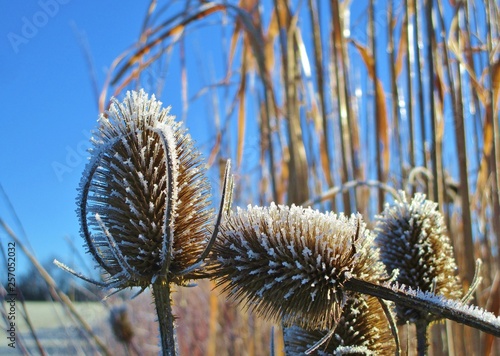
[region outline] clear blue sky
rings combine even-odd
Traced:
[[[96,127],[98,112],[91,84],[90,76],[77,33],[83,33],[86,37],[95,66],[98,82],[101,87],[109,66],[115,58],[132,44],[138,37],[148,2],[139,1],[25,0],[8,2],[2,0],[0,9],[0,183],[11,201],[25,230],[28,239],[39,260],[43,262],[53,255],[68,263],[72,261],[68,245],[64,238],[69,237],[83,254],[83,241],[80,236],[75,207],[76,189],[86,162],[89,132]],[[22,231],[15,221],[4,199],[0,195],[0,216],[22,237]],[[176,109],[181,110],[178,90],[171,103]],[[0,233],[1,245],[6,246],[6,234]],[[19,268],[26,268],[25,262]],[[178,75],[174,70],[170,75]],[[21,258],[21,251],[16,254]]]

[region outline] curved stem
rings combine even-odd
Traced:
[[[153,293],[158,319],[161,341],[162,355],[169,356],[173,356],[177,355],[177,350],[174,327],[174,320],[172,312],[172,308],[169,283],[163,280],[159,280],[153,284]]]
[[[198,268],[202,266],[203,262],[210,252],[212,247],[216,240],[222,220],[223,216],[229,214],[230,209],[232,200],[233,184],[233,180],[230,174],[230,160],[228,160],[226,164],[222,191],[222,195],[219,210],[214,227],[212,235],[205,249],[195,263],[189,267],[177,273],[177,275],[184,275],[192,272]]]
[[[401,348],[398,330],[397,328],[396,321],[394,316],[391,312],[390,307],[387,302],[383,299],[381,298],[377,298],[385,314],[388,321],[395,341],[396,347],[396,356],[400,356],[401,352]]]

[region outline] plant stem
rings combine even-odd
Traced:
[[[172,310],[170,292],[170,286],[168,282],[164,280],[160,280],[153,284],[153,294],[155,302],[158,319],[161,341],[162,354],[166,356],[175,356],[177,348],[176,344],[174,328],[174,320]]]
[[[426,320],[422,319],[421,319],[416,322],[417,344],[417,353],[419,356],[423,356],[427,355],[427,349],[428,345],[427,340],[427,334],[428,324]]]
[[[351,278],[344,283],[344,289],[361,293],[392,301],[398,304],[402,305],[432,314],[442,318],[446,318],[488,333],[500,338],[500,319],[492,314],[484,310],[471,308],[457,301],[442,299],[438,296],[432,296],[420,291],[412,291],[397,287],[389,287]]]

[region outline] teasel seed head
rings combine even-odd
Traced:
[[[128,314],[127,310],[126,305],[112,307],[110,311],[110,315],[109,319],[112,329],[114,335],[119,342],[127,344],[131,342],[134,335],[134,331],[130,320]]]
[[[278,206],[273,203],[270,207],[249,207],[245,210],[239,209],[228,216],[221,228],[219,236],[212,250],[211,260],[213,276],[235,301],[253,309],[262,316],[275,320],[283,320],[286,325],[296,324],[311,329],[330,329],[338,320],[350,293],[343,289],[343,283],[353,277],[375,282],[387,277],[384,265],[378,261],[378,253],[372,246],[373,237],[362,222],[360,215],[348,217],[331,213],[321,213],[312,209],[293,206]]]
[[[109,111],[99,117],[99,127],[93,139],[92,155],[81,181],[78,212],[82,231],[88,249],[107,276],[106,286],[117,288],[137,286],[145,288],[158,278],[181,285],[198,276],[196,271],[186,274],[179,273],[195,263],[206,246],[209,226],[213,221],[213,211],[209,207],[210,187],[204,173],[205,169],[199,152],[194,148],[192,139],[169,112],[169,108],[162,108],[161,103],[141,90],[140,92],[128,92],[122,103],[113,98]]]
[[[404,192],[400,192],[400,199],[394,202],[392,206],[387,204],[381,215],[377,217],[375,231],[377,235],[376,241],[380,248],[381,257],[386,266],[389,273],[397,269],[399,273],[396,280],[399,283],[424,292],[431,292],[449,299],[456,300],[462,298],[462,289],[459,279],[456,274],[457,267],[454,259],[452,247],[449,238],[446,234],[446,227],[443,216],[437,209],[437,204],[426,199],[425,195],[417,192],[409,203]],[[423,320],[430,322],[435,319],[434,315],[396,305],[398,320],[402,323]]]
[[[335,328],[334,334],[317,351],[316,355],[338,355],[342,354],[357,355],[396,355],[396,345],[389,322],[379,301],[375,297],[354,293],[346,302],[341,316]],[[329,332],[326,330],[307,330],[295,325],[285,329],[284,333],[286,354],[291,356],[296,355],[303,355]]]

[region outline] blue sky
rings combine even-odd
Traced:
[[[2,1],[0,8],[0,88],[1,105],[0,114],[0,183],[18,215],[30,244],[42,263],[54,254],[69,264],[72,259],[65,237],[69,237],[83,254],[75,208],[76,188],[86,161],[89,133],[95,128],[98,112],[92,88],[89,71],[77,33],[82,33],[86,37],[94,63],[98,82],[101,87],[108,68],[117,55],[129,47],[138,37],[148,2],[138,1],[120,1],[41,0],[37,1]],[[2,196],[0,200],[0,216],[22,237],[23,233]],[[1,246],[6,246],[6,236],[0,232]],[[21,258],[21,251],[16,254]]]

